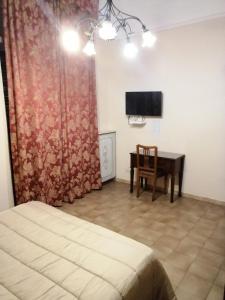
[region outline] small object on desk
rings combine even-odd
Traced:
[[[179,181],[179,185],[178,196],[181,197],[182,195],[182,188],[183,176],[184,164],[185,156],[184,154],[180,154],[168,152],[164,152],[160,151],[158,153],[158,167],[164,169],[167,174],[171,176],[171,189],[170,202],[172,203],[174,200],[174,194],[175,178],[177,174],[178,176]],[[135,152],[131,152],[130,155],[130,191],[132,194],[133,190],[134,170],[135,169],[137,165],[137,153]],[[151,159],[153,159],[154,158],[150,155]]]

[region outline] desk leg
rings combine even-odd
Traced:
[[[130,169],[130,193],[133,193],[133,187],[134,173],[134,169],[132,166]]]
[[[179,194],[178,192],[179,197],[182,197],[182,187],[183,177],[184,163],[184,156],[183,158],[182,156],[181,163],[179,174]]]
[[[164,177],[164,194],[168,194],[168,175],[167,173]]]
[[[175,179],[175,172],[173,171],[171,178],[171,189],[170,202],[173,203],[174,201],[174,193]]]

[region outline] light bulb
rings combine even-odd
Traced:
[[[83,51],[86,55],[91,56],[95,55],[96,53],[95,47],[93,41],[89,40],[85,46],[83,50]]]
[[[63,48],[69,52],[70,52],[74,53],[78,51],[80,47],[80,39],[78,34],[75,30],[71,29],[66,29],[68,30],[63,30],[61,34],[61,40]]]
[[[143,40],[142,46],[145,47],[153,47],[157,39],[155,35],[154,35],[149,31],[145,31],[142,36]]]
[[[101,39],[106,40],[110,40],[115,38],[117,34],[116,29],[110,21],[104,21],[101,26],[99,30],[99,35]]]
[[[138,51],[137,47],[136,46],[136,45],[131,42],[127,42],[127,43],[124,48],[124,52],[123,50],[125,57],[129,58],[133,58],[137,55]]]

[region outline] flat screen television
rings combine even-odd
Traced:
[[[126,92],[126,114],[129,115],[150,116],[157,117],[161,117],[162,115],[162,105],[163,99],[162,92],[160,91],[145,91],[141,92]]]

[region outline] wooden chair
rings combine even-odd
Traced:
[[[156,146],[146,146],[138,144],[136,147],[137,159],[137,169],[136,178],[137,192],[136,196],[139,197],[140,193],[140,181],[144,182],[143,181],[143,177],[144,178],[146,182],[145,183],[147,187],[147,183],[148,179],[153,182],[152,183],[152,201],[156,200],[155,199],[155,195],[156,189],[157,178],[165,176],[164,177],[164,190],[166,194],[167,188],[167,184],[168,180],[167,179],[168,177],[164,170],[160,169],[158,169],[157,164],[158,154],[158,150]],[[150,155],[151,153],[151,157],[150,159]]]

